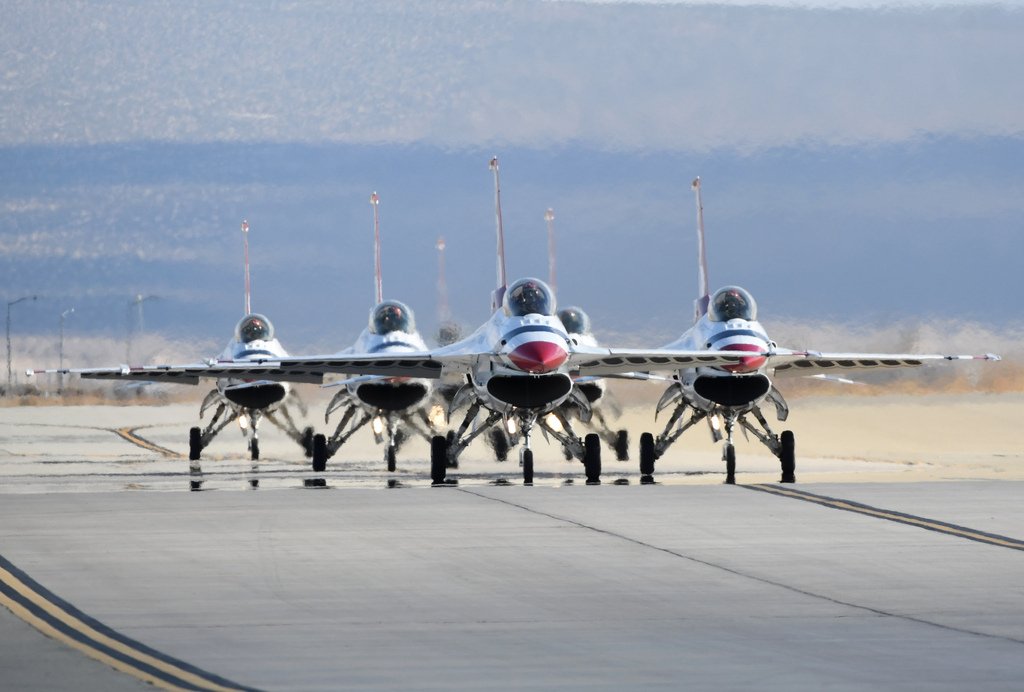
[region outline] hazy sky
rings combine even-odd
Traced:
[[[695,282],[691,177],[704,177],[713,283],[741,283],[754,291],[767,315],[815,319],[957,318],[1019,323],[1020,258],[1024,253],[1024,6],[1018,2],[538,2],[151,2],[5,1],[0,39],[0,295],[47,294],[47,308],[20,308],[22,324],[44,331],[69,301],[83,303],[82,329],[110,322],[122,329],[127,295],[160,293],[146,328],[226,333],[238,316],[239,219],[251,218],[259,304],[302,345],[349,340],[364,324],[370,293],[367,196],[376,188],[383,198],[388,293],[413,304],[426,328],[434,322],[437,234],[447,235],[452,309],[467,323],[479,323],[493,279],[493,218],[487,157],[501,155],[511,274],[546,274],[543,210],[555,207],[562,301],[583,304],[608,331],[645,330],[664,338],[687,327]]]

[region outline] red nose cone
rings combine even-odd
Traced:
[[[755,344],[742,344],[730,344],[723,347],[722,351],[750,351],[757,352],[759,355],[741,357],[738,363],[722,366],[723,369],[733,373],[748,373],[755,372],[764,365],[766,361],[766,357],[760,354],[762,347]]]
[[[508,359],[518,368],[529,373],[543,373],[551,371],[557,368],[565,362],[568,356],[567,352],[557,344],[546,341],[530,341],[517,347],[508,354]]]

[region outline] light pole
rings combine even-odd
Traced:
[[[63,389],[64,375],[63,371],[64,367],[64,329],[65,319],[76,310],[72,307],[64,311],[60,315],[60,331],[59,354],[59,370],[58,393],[63,394]]]
[[[11,330],[11,307],[26,300],[37,300],[38,296],[34,295],[30,296],[25,296],[15,300],[7,302],[6,321],[6,354],[7,376],[7,386],[8,388],[8,393],[13,385],[12,372]]]
[[[145,296],[138,294],[127,303],[126,338],[126,364],[131,364],[131,353],[133,333],[137,332],[141,333],[144,327],[143,314],[143,303],[149,300],[153,300],[158,298],[158,296],[152,295]],[[133,316],[135,320],[135,324],[133,326]]]

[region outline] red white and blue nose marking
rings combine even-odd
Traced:
[[[518,369],[533,374],[547,373],[555,370],[565,363],[568,357],[565,340],[555,332],[541,331],[528,331],[514,336],[506,341],[505,352],[508,363]]]
[[[731,333],[727,331],[720,333],[714,340],[714,348],[717,350],[733,352],[750,352],[750,356],[742,356],[737,363],[719,366],[730,373],[743,374],[755,372],[765,365],[766,359],[765,353],[769,350],[768,343],[755,333],[747,330],[737,330]]]

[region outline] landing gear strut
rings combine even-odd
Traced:
[[[767,447],[780,462],[782,483],[795,483],[795,444],[793,432],[787,430],[777,435],[770,427],[759,406],[753,405],[741,408],[731,408],[712,405],[710,409],[701,408],[690,401],[681,389],[669,389],[659,404],[659,410],[673,401],[677,403],[662,433],[656,438],[650,433],[642,434],[640,440],[640,463],[641,483],[653,483],[653,475],[656,461],[684,432],[703,420],[707,420],[714,441],[723,441],[722,460],[725,466],[725,484],[735,484],[736,456],[733,434],[737,424]],[[766,398],[775,405],[779,420],[784,422],[788,416],[788,406],[780,393],[773,388]],[[724,437],[719,425],[720,419],[724,428]]]

